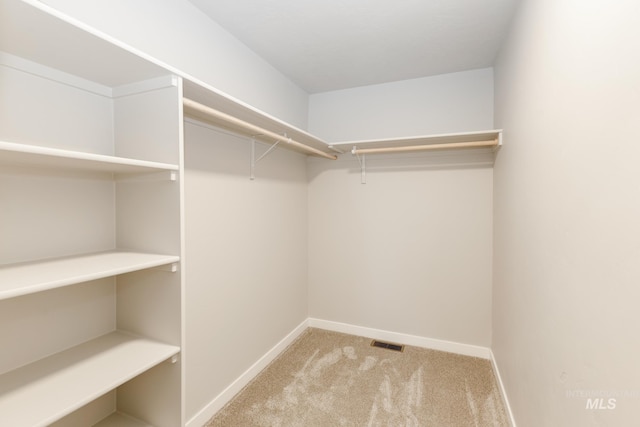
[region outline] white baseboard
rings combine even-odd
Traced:
[[[490,358],[496,377],[500,393],[501,393],[507,414],[512,427],[517,427],[513,413],[507,396],[506,392],[495,357],[492,351],[490,351]]]
[[[448,352],[491,360],[494,367],[509,416],[513,419],[492,353],[489,348],[478,346],[399,333],[313,318],[309,318],[304,321],[270,350],[199,412],[187,422],[186,427],[201,427],[223,407],[301,334],[306,328],[311,327],[393,342],[402,344]]]
[[[374,339],[389,341],[401,344],[437,350],[486,359],[491,359],[491,350],[485,347],[429,338],[358,326],[342,323],[312,318],[308,318],[308,326],[323,329],[355,335],[362,336]]]
[[[308,318],[298,326],[255,363],[246,371],[199,412],[186,423],[186,427],[201,427],[223,407],[239,392],[280,354],[303,332],[308,328]]]

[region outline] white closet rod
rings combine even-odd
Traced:
[[[442,150],[450,149],[469,148],[492,147],[497,147],[499,144],[499,139],[494,140],[484,141],[474,141],[454,143],[446,143],[422,145],[410,146],[384,147],[382,148],[367,148],[359,149],[355,146],[351,151],[353,155],[366,154],[389,153],[419,151]]]
[[[198,112],[212,119],[217,122],[224,122],[246,131],[249,136],[256,137],[260,136],[262,139],[269,138],[275,141],[282,141],[308,153],[336,161],[337,156],[326,153],[320,150],[306,145],[284,136],[244,121],[187,98],[183,98],[183,104],[186,109],[190,109]]]

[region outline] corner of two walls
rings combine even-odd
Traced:
[[[188,415],[203,407],[242,375],[281,338],[306,317],[487,348],[491,340],[492,176],[491,159],[472,153],[462,155],[393,157],[370,161],[369,183],[361,186],[356,161],[349,154],[334,162],[310,158],[278,149],[258,165],[255,182],[248,179],[249,145],[230,135],[193,123],[186,123],[186,182],[188,314]],[[310,112],[311,131],[330,140],[485,130],[493,127],[493,70],[485,69],[311,96]],[[337,124],[333,107],[350,103],[354,118]],[[234,352],[220,352],[221,344],[236,348]],[[385,122],[373,130],[368,124]],[[226,367],[212,371],[211,365]],[[322,108],[314,101],[322,99]]]
[[[335,163],[309,159],[309,317],[384,331],[490,348],[491,336],[492,237],[492,159],[470,152],[420,155],[367,156],[367,184],[361,184],[359,162],[350,154],[343,154]],[[493,69],[481,69],[471,71],[310,95],[310,132],[332,142],[487,130],[493,128]]]
[[[187,334],[201,334],[200,339],[190,339],[190,352],[199,352],[202,364],[214,357],[216,342],[246,341],[256,334],[255,324],[271,325],[257,314],[279,313],[270,322],[286,319],[276,330],[293,327],[301,316],[488,348],[491,340],[492,197],[493,175],[490,159],[476,154],[396,157],[369,160],[369,184],[360,185],[357,161],[347,154],[335,162],[303,157],[284,151],[277,151],[260,165],[256,182],[249,182],[246,175],[249,144],[238,144],[237,138],[189,123],[187,127],[187,229],[191,282],[207,279],[218,284],[215,289],[201,282],[201,293],[188,298],[189,318],[201,326],[188,328]],[[481,130],[493,128],[493,70],[484,69],[315,95],[311,95],[310,112],[311,131],[330,140],[372,138]],[[223,365],[236,367],[215,380],[219,389],[242,373],[261,353],[249,350],[248,357],[229,360],[217,355]],[[205,338],[206,318],[214,324],[229,324],[234,327],[208,331]],[[269,333],[260,347],[263,352],[280,337]],[[285,289],[287,283],[306,283],[305,290]],[[212,260],[217,260],[221,268],[210,272]],[[218,308],[213,310],[204,302],[213,300]],[[259,270],[272,268],[271,275],[262,275]],[[190,192],[199,192],[197,200],[190,196]],[[195,408],[204,402],[188,402]],[[334,115],[338,106],[347,109]],[[290,280],[280,280],[285,271]]]
[[[185,154],[186,279],[188,286],[186,291],[187,393],[187,413],[189,418],[213,401],[288,334],[307,318],[307,195],[306,164],[304,156],[285,150],[276,150],[256,166],[254,181],[249,179],[250,144],[244,139],[198,123],[187,122],[185,128],[186,147]],[[256,151],[266,150],[262,144],[257,144]]]

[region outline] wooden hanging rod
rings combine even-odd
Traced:
[[[364,154],[393,153],[402,152],[420,151],[441,150],[454,149],[469,148],[498,147],[499,143],[499,139],[498,138],[486,141],[474,141],[451,143],[429,144],[423,145],[388,147],[374,148],[367,148],[359,149],[355,146],[351,151],[353,155]]]
[[[196,118],[208,119],[215,124],[219,124],[224,127],[225,125],[235,131],[244,133],[245,134],[267,142],[274,143],[279,140],[286,143],[300,151],[313,155],[333,160],[337,159],[336,155],[330,154],[304,144],[287,137],[257,126],[187,98],[183,98],[183,103],[185,110],[185,114],[190,115]]]

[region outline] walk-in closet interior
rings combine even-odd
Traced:
[[[483,7],[464,0],[479,19],[490,16],[489,7],[504,7],[504,24],[490,36],[500,40],[489,63],[401,79],[313,91],[278,69],[218,23],[204,0],[135,1],[0,0],[0,426],[111,427],[201,427],[308,328],[318,328],[486,359],[491,362],[510,423],[525,426],[628,426],[640,419],[640,371],[637,367],[640,227],[639,146],[640,9],[633,1],[493,0]],[[444,1],[434,1],[444,23],[448,17]],[[358,7],[375,8],[379,1],[356,1]]]

